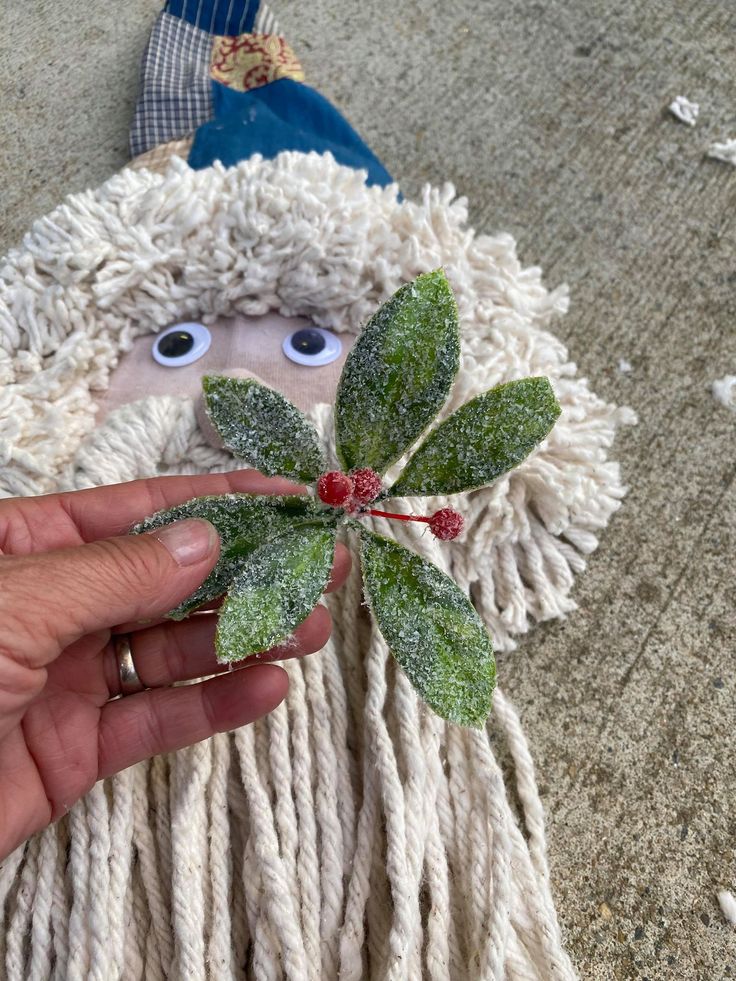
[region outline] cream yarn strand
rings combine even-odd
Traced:
[[[88,922],[89,902],[89,853],[91,828],[87,820],[85,800],[81,800],[71,810],[69,816],[70,851],[68,865],[69,874],[72,884],[72,903],[69,921],[69,956],[67,966],[67,978],[71,981],[79,981],[89,976],[92,935]]]
[[[314,768],[314,759],[310,743],[311,729],[309,718],[305,679],[302,671],[290,671],[290,688],[287,700],[287,707],[291,729],[291,745],[293,784],[293,791],[299,828],[297,858],[297,881],[299,885],[300,902],[299,907],[306,954],[310,971],[314,971],[314,965],[320,963],[321,940],[320,915],[320,876],[316,816],[312,784]]]
[[[151,928],[156,941],[157,958],[164,976],[169,973],[173,957],[168,890],[161,881],[160,854],[156,840],[155,830],[149,822],[148,780],[153,776],[154,766],[140,765],[130,769],[132,788],[132,819],[134,843],[137,854],[142,884],[145,891],[151,919]],[[115,781],[116,800],[118,781]]]
[[[38,874],[38,860],[41,847],[41,838],[36,838],[30,842],[26,850],[6,944],[6,966],[7,981],[25,981],[27,974],[25,967],[28,954],[28,934],[33,943],[33,935],[31,924],[35,895],[41,878]],[[41,956],[45,956],[46,940],[41,943],[44,950]],[[31,963],[33,960],[33,951],[31,951]]]
[[[211,890],[210,933],[207,954],[207,967],[214,977],[231,977],[234,969],[233,956],[231,906],[230,899],[233,875],[233,862],[230,846],[230,821],[228,811],[228,782],[231,759],[229,738],[224,734],[217,734],[211,741],[213,757],[211,775],[207,794],[209,801],[209,861]]]
[[[172,971],[174,977],[202,977],[205,973],[206,916],[205,895],[205,880],[209,874],[207,805],[205,793],[211,772],[212,758],[212,742],[208,741],[194,745],[178,754],[174,762],[174,775],[171,798],[172,828],[172,876],[171,897],[176,933],[186,940],[176,951]]]
[[[331,711],[326,696],[323,675],[324,665],[320,659],[307,659],[303,666],[306,692],[311,711],[311,731],[316,777],[316,809],[322,852],[320,873],[322,881],[321,948],[323,969],[329,976],[337,972],[338,956],[337,934],[342,917],[343,903],[343,851],[342,828],[339,818],[336,775],[338,771],[335,743],[331,728]]]

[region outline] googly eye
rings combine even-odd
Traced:
[[[285,355],[295,363],[315,367],[324,366],[334,361],[340,356],[342,349],[342,344],[339,338],[331,332],[321,328],[310,327],[300,329],[289,335],[283,340],[282,347]]]
[[[212,338],[210,332],[204,325],[197,323],[179,323],[167,329],[156,338],[152,347],[152,355],[155,361],[166,367],[179,367],[191,364],[200,359],[210,348]]]

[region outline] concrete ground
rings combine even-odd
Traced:
[[[543,265],[549,284],[570,283],[573,307],[556,329],[598,394],[637,409],[641,424],[622,433],[615,450],[632,489],[575,590],[579,608],[567,621],[539,628],[499,665],[506,689],[521,711],[535,756],[548,814],[552,873],[559,912],[572,957],[584,978],[736,978],[736,935],[719,913],[716,891],[736,887],[734,794],[736,606],[736,414],[713,400],[710,382],[736,370],[736,169],[703,158],[708,142],[736,134],[735,8],[730,0],[686,4],[673,0],[458,0],[453,4],[272,0],[282,25],[315,85],[344,111],[411,195],[426,181],[451,181],[470,199],[472,221],[481,231],[508,230],[518,238],[525,263]],[[3,25],[0,62],[0,253],[19,240],[28,223],[72,192],[101,182],[126,161],[126,140],[144,39],[159,5],[155,0],[77,3],[72,0],[0,0]],[[664,108],[677,93],[701,103],[701,117],[695,130],[672,120]],[[620,357],[633,365],[629,375],[617,371]]]

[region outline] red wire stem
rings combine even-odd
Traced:
[[[427,523],[431,521],[431,517],[422,516],[406,515],[388,512],[376,509],[368,509],[362,513],[374,516],[406,521],[415,521]]]

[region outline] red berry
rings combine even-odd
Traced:
[[[438,539],[445,540],[450,540],[455,538],[462,532],[464,524],[463,516],[458,512],[452,508],[448,508],[439,509],[431,518],[429,523],[431,531]]]
[[[378,496],[381,490],[381,479],[379,475],[370,468],[361,468],[353,471],[351,474],[353,482],[353,495],[355,500],[360,504],[366,504],[375,500]]]
[[[353,492],[353,482],[349,476],[339,471],[333,471],[323,474],[319,479],[317,485],[317,492],[320,499],[325,503],[336,507],[344,504],[351,499]]]

